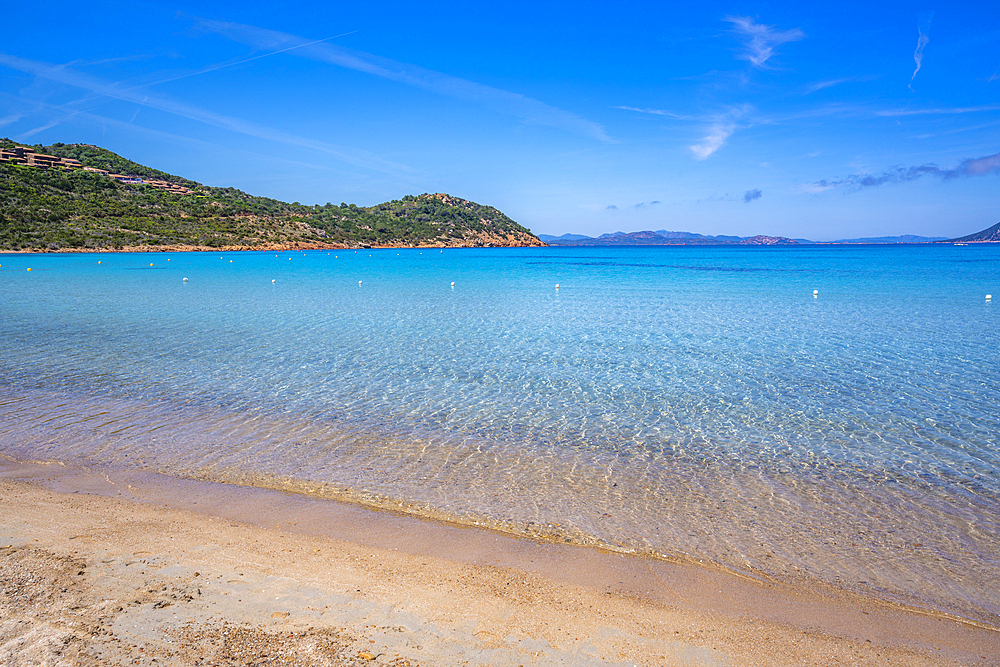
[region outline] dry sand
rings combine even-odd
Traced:
[[[109,473],[0,461],[0,664],[7,665],[716,665],[1000,665],[1000,631],[850,595],[756,581],[703,567],[654,561],[562,545],[546,544],[280,493],[124,472]]]

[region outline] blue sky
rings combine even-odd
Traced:
[[[25,143],[95,143],[145,164],[207,183],[308,204],[344,201],[364,205],[424,192],[445,192],[497,207],[536,233],[599,233],[659,229],[716,234],[770,234],[819,240],[899,234],[957,237],[1000,222],[1000,3],[658,3],[652,4],[506,3],[480,8],[467,3],[381,3],[81,2],[52,1],[6,5],[4,38],[0,45],[0,134]]]

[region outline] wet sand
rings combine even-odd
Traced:
[[[612,665],[1000,665],[1000,630],[950,617],[896,606],[837,591],[760,581],[697,565],[671,563],[517,538],[283,493],[183,480],[126,471],[91,471],[0,460],[0,665],[144,665]]]

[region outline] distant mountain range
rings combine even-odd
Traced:
[[[710,236],[688,232],[657,230],[659,231],[619,232],[604,234],[596,238],[577,234],[565,234],[559,237],[542,234],[538,235],[539,239],[551,245],[598,246],[643,245],[725,245],[731,244],[754,245],[782,245],[808,241],[780,237],[760,236],[747,237],[731,236]]]
[[[633,232],[629,233],[621,232],[610,233],[595,237],[578,234],[564,234],[560,236],[537,234],[539,239],[552,246],[609,246],[632,245],[762,245],[825,244],[902,244],[948,242],[1000,242],[1000,223],[979,233],[958,239],[949,239],[945,237],[929,237],[909,235],[857,238],[823,242],[818,242],[801,238],[796,239],[761,235],[746,237],[721,235],[715,236],[687,232],[662,230]]]
[[[901,235],[899,236],[871,237],[851,239],[846,239],[829,242],[839,244],[899,244],[930,243],[939,242],[949,240],[945,237],[928,237],[913,235]]]

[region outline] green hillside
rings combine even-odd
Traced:
[[[411,196],[370,207],[342,204],[309,206],[250,195],[233,188],[210,187],[138,164],[100,147],[78,144],[27,147],[37,152],[77,160],[84,166],[147,179],[154,179],[190,188],[192,194],[177,194],[143,184],[123,184],[105,175],[84,170],[50,169],[0,162],[0,250],[56,250],[117,249],[152,246],[238,247],[242,248],[435,245],[448,246],[514,245],[542,245],[535,236],[496,209],[442,194]],[[18,146],[9,140],[0,140],[0,149]]]

